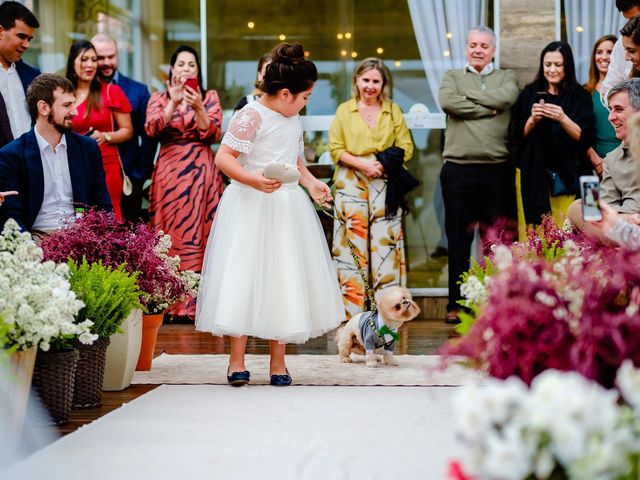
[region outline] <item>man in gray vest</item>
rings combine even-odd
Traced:
[[[516,102],[519,91],[516,75],[512,70],[498,70],[493,63],[496,41],[494,32],[487,27],[479,26],[468,31],[466,49],[467,65],[462,69],[454,69],[446,72],[441,83],[439,99],[442,108],[447,115],[447,122],[441,176],[445,214],[445,228],[449,244],[448,284],[449,294],[446,323],[458,323],[457,314],[460,308],[458,302],[461,298],[459,280],[462,273],[469,269],[470,252],[476,224],[480,229],[481,235],[498,220],[514,219],[515,215],[515,168],[509,158],[507,143],[511,106]]]

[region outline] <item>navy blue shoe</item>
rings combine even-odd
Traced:
[[[239,387],[248,384],[250,379],[250,372],[246,370],[242,371],[234,372],[229,375],[229,370],[228,368],[227,377],[228,383],[233,386]]]
[[[287,368],[286,370],[286,374],[279,375],[277,374],[272,374],[270,377],[270,385],[275,386],[290,386],[292,383],[292,379]]]

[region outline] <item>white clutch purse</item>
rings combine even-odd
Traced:
[[[282,163],[280,162],[274,162],[267,165],[264,170],[264,174],[267,178],[280,181],[283,183],[289,183],[296,182],[300,179],[300,174],[296,165]]]

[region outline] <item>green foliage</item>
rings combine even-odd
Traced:
[[[543,258],[548,261],[551,261],[555,259],[564,255],[564,248],[559,246],[560,242],[557,240],[553,241],[549,246],[545,237],[541,237],[542,255]]]
[[[454,328],[456,332],[462,335],[466,335],[468,333],[475,322],[479,314],[479,307],[473,303],[464,300],[458,301],[458,303],[468,308],[470,312],[461,309],[458,313],[458,317],[461,321]]]
[[[484,256],[485,266],[483,267],[477,262],[475,258],[471,257],[471,268],[460,276],[461,280],[457,284],[462,284],[466,282],[471,275],[475,276],[483,283],[485,283],[485,277],[491,276],[497,271],[491,259],[487,256]]]
[[[68,261],[71,276],[70,280],[71,288],[86,305],[78,314],[77,322],[81,322],[87,319],[93,322],[91,332],[102,338],[107,338],[119,331],[122,322],[134,308],[142,308],[139,298],[140,290],[136,282],[138,273],[131,274],[126,271],[124,263],[116,269],[103,266],[101,261],[89,264],[84,257],[82,262],[79,266],[73,259]]]

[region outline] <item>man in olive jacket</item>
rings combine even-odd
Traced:
[[[509,158],[507,144],[510,109],[517,99],[519,91],[516,75],[513,71],[496,69],[492,62],[495,52],[495,33],[490,29],[479,25],[468,32],[466,49],[467,65],[462,69],[449,70],[444,74],[439,93],[439,100],[442,108],[447,115],[447,122],[443,155],[444,162],[440,176],[442,185],[445,215],[445,228],[449,244],[448,284],[449,294],[446,323],[457,323],[458,303],[461,298],[459,280],[462,273],[469,269],[469,260],[475,225],[479,226],[481,234],[498,220],[512,218],[515,213],[515,169]]]

